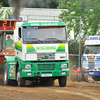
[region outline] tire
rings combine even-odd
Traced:
[[[82,81],[82,75],[83,74],[79,73],[77,75],[77,81],[80,82]]]
[[[91,78],[96,81],[100,81],[100,76],[96,76],[94,77]]]
[[[20,77],[20,71],[18,66],[17,75],[17,83],[19,87],[24,87],[25,85],[25,79]]]
[[[67,78],[66,76],[63,76],[59,78],[59,86],[62,87],[66,86]]]
[[[88,74],[84,73],[84,81],[87,82],[88,82]]]
[[[5,63],[4,76],[4,85],[10,85],[11,80],[9,79],[8,78],[8,72],[7,63]]]
[[[73,73],[71,75],[71,81],[74,82],[76,81],[76,75],[77,74]]]

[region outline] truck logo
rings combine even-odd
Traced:
[[[48,59],[48,56],[45,56],[45,59]]]
[[[64,56],[60,56],[60,58],[67,58]]]
[[[47,47],[43,46],[41,47],[36,47],[36,50],[56,50],[56,47],[54,46],[45,46]]]

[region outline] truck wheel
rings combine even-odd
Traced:
[[[88,82],[88,76],[85,72],[84,77],[84,81]]]
[[[96,81],[100,81],[100,76],[96,76],[94,77],[91,78]]]
[[[5,63],[4,76],[4,85],[10,85],[10,79],[8,79],[8,72],[7,63]]]
[[[77,75],[77,81],[80,82],[82,81],[82,75],[83,74],[79,73]]]
[[[62,87],[66,86],[67,78],[67,76],[63,76],[59,78],[59,83],[60,87]]]
[[[25,79],[20,77],[20,71],[18,66],[17,75],[17,82],[19,87],[24,87],[25,85]]]
[[[76,75],[77,74],[73,73],[72,72],[71,77],[72,82],[75,82],[76,80]]]

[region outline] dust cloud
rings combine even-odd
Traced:
[[[21,7],[23,7],[26,1],[27,0],[9,0],[9,3],[10,5],[13,9],[13,14],[16,20],[17,20],[17,22],[20,15]]]

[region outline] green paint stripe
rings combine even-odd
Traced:
[[[58,47],[57,51],[59,49],[65,49],[65,47]]]
[[[28,47],[27,50],[36,50],[32,47],[33,48],[29,47]]]
[[[17,48],[22,49],[22,47],[18,46],[14,46]]]
[[[56,52],[65,52],[65,47],[63,46],[62,48],[61,46],[57,48]]]
[[[22,26],[34,26],[32,27],[37,26],[37,27],[40,26],[66,26],[66,24],[62,22],[33,22],[31,23],[23,23]]]
[[[61,51],[65,52],[65,49],[60,49],[62,50],[58,50],[55,52],[60,52]]]
[[[27,52],[33,51],[37,52],[34,50],[27,50]]]
[[[31,53],[36,52],[35,50],[27,50],[27,53]]]
[[[26,50],[29,51],[36,51],[34,50]]]
[[[14,49],[16,49],[22,52],[22,49],[14,47],[16,48]]]
[[[20,50],[18,51],[22,51],[22,47],[16,44],[15,45],[15,49]]]
[[[36,52],[35,48],[33,47],[27,47],[27,52]]]
[[[16,44],[14,45],[17,47],[18,47],[22,48],[23,47]]]

